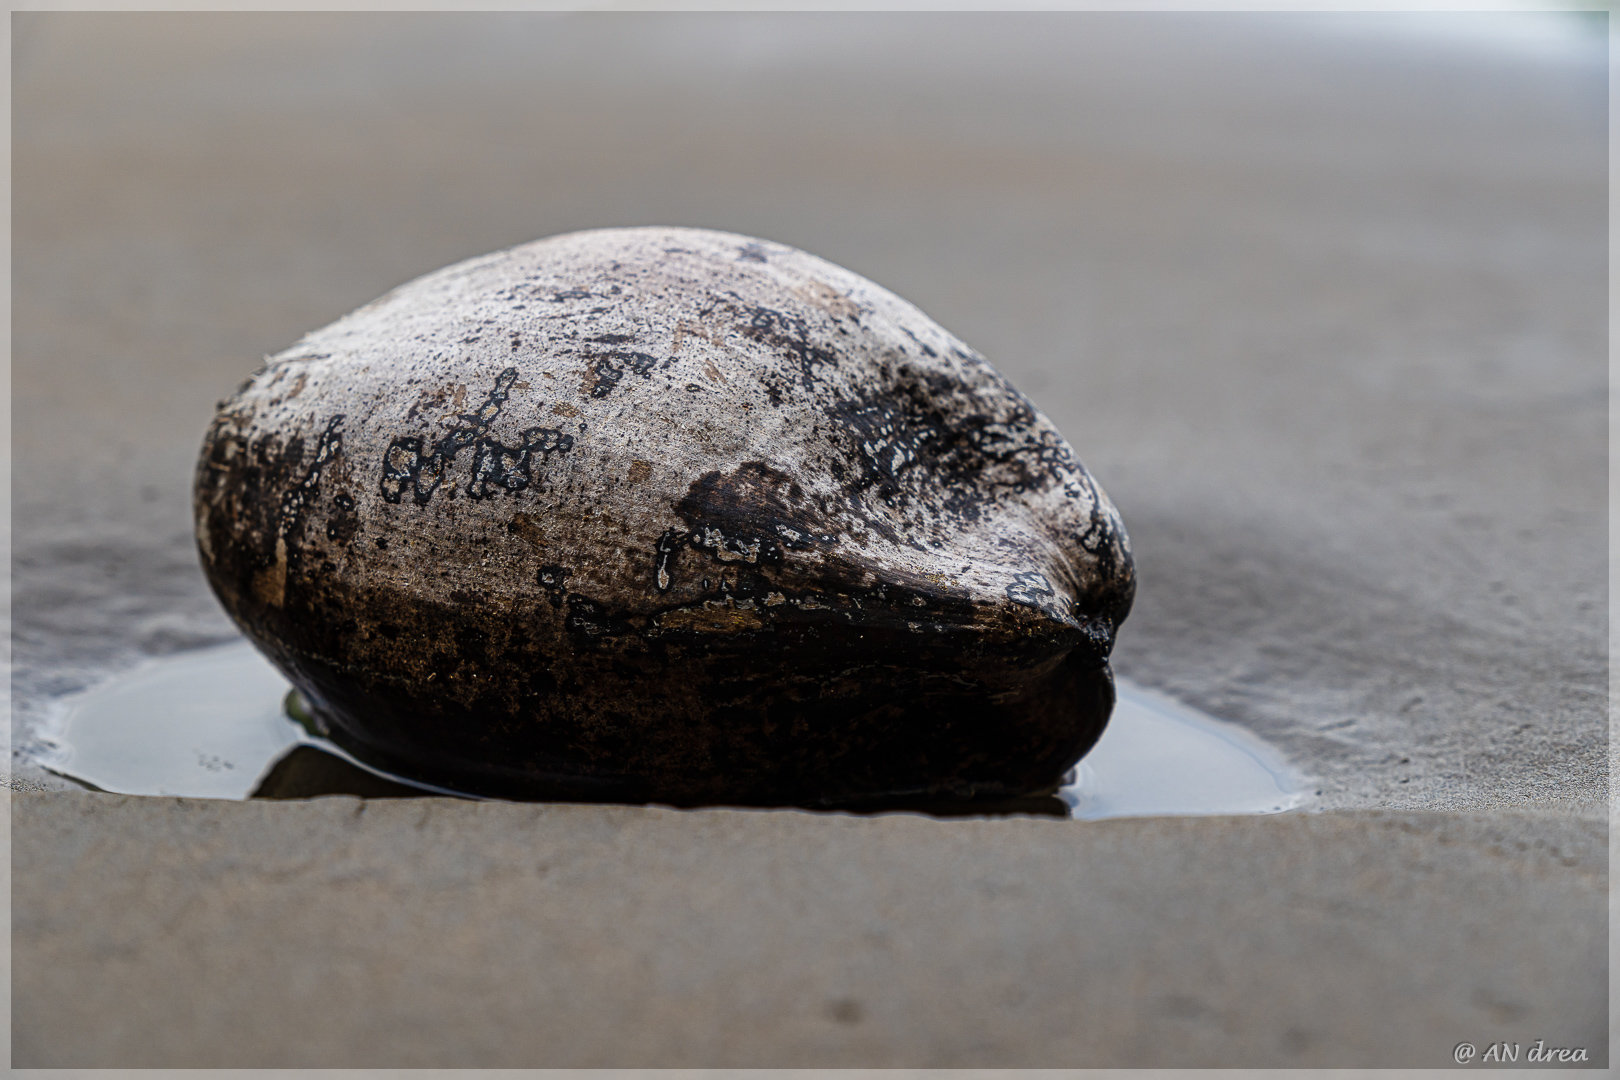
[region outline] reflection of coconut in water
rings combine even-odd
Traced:
[[[833,805],[902,794],[1014,794],[1049,788],[1097,740],[1114,701],[1107,657],[1134,590],[1132,566],[1120,518],[1051,423],[982,359],[912,306],[855,274],[796,250],[731,234],[651,227],[568,234],[458,264],[403,286],[277,355],[222,407],[207,436],[196,480],[197,536],[208,578],[230,614],[298,687],[332,738],[382,769],[466,790],[513,796]]]

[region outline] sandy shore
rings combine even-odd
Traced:
[[[1317,816],[1080,824],[409,803],[232,804],[118,799],[69,790],[21,759],[14,767],[14,1027],[17,1064],[1445,1065],[1458,1041],[1564,1039],[1599,1055],[1606,1035],[1606,75],[1601,37],[1566,19],[1517,36],[1343,18],[1177,17],[320,17],[19,15],[14,90],[14,743],[23,752],[47,702],[140,660],[231,635],[196,569],[188,513],[191,464],[214,405],[265,355],[419,272],[570,228],[643,223],[695,224],[767,236],[828,257],[903,294],[992,359],[1056,421],[1123,512],[1137,553],[1142,588],[1115,655],[1119,672],[1266,736],[1318,779]]]
[[[1382,1066],[1443,1065],[1463,1038],[1597,1048],[1606,1021],[1605,937],[1605,828],[1563,818],[1358,812],[1280,817],[1257,829],[1248,820],[966,821],[760,813],[329,798],[285,805],[59,796],[17,799],[15,873],[39,902],[17,904],[16,1061],[45,1065],[360,1067],[830,1066],[1123,1067],[1251,1063]]]

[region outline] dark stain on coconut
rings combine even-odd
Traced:
[[[293,682],[330,738],[360,758],[398,775],[489,796],[843,806],[917,795],[967,798],[1023,794],[1054,785],[1101,733],[1113,701],[1107,658],[1135,584],[1120,518],[1048,420],[970,349],[894,294],[813,256],[738,236],[694,230],[628,229],[575,234],[527,245],[404,286],[274,359],[221,408],[205,439],[194,494],[198,546],[209,582],[232,617]],[[582,363],[589,383],[565,402],[512,395],[522,386],[579,387]],[[511,359],[495,376],[468,342],[470,326]],[[625,348],[636,341],[675,343],[666,358]],[[675,393],[626,394],[644,380]]]
[[[762,462],[745,462],[729,473],[710,471],[692,482],[685,496],[674,506],[686,529],[667,529],[659,538],[654,566],[656,586],[662,592],[671,587],[676,554],[683,546],[704,553],[712,562],[767,566],[781,564],[785,551],[798,551],[837,543],[837,534],[829,531],[826,518],[789,474]]]
[[[351,541],[360,527],[359,518],[354,514],[355,502],[351,495],[345,492],[340,492],[332,499],[334,508],[326,526],[326,537],[341,546],[346,545]]]
[[[554,303],[558,303],[575,300],[592,298],[594,294],[584,288],[571,288],[562,290],[554,290],[545,299]]]
[[[809,387],[814,383],[820,367],[838,364],[836,352],[813,341],[805,317],[754,304],[739,304],[735,309],[742,318],[736,329],[747,339],[768,345],[793,361],[803,385]]]
[[[529,544],[538,549],[546,548],[545,531],[537,520],[527,513],[520,512],[515,514],[508,522],[506,527],[509,532],[519,537]]]
[[[1076,468],[1072,453],[1055,432],[1038,430],[1032,405],[1010,388],[989,408],[962,395],[961,388],[940,375],[900,365],[885,386],[850,400],[834,400],[828,410],[829,419],[847,431],[860,472],[850,483],[851,494],[870,492],[886,505],[903,506],[921,500],[939,500],[941,508],[968,521],[977,520],[984,503],[1005,496],[1039,492],[1061,482]]]
[[[1059,596],[1045,575],[1037,571],[1026,571],[1018,575],[1014,582],[1006,585],[1006,594],[1009,600],[1040,611],[1059,621],[1067,620],[1070,616],[1069,605]]]
[[[399,503],[406,490],[411,490],[415,503],[426,506],[459,452],[479,440],[500,413],[519,374],[517,367],[509,367],[501,372],[482,406],[473,412],[459,415],[457,425],[426,449],[424,437],[420,435],[398,436],[388,445],[383,457],[380,489],[384,499],[391,503]]]
[[[532,483],[531,469],[534,456],[538,454],[544,461],[553,453],[567,453],[574,445],[574,437],[554,428],[537,427],[524,430],[516,447],[509,447],[487,436],[478,441],[471,480],[466,489],[469,496],[475,499],[488,498],[502,491],[516,493],[525,490]]]
[[[251,439],[241,432],[242,415],[226,408],[210,427],[210,442],[199,464],[195,485],[196,494],[224,507],[235,517],[239,532],[222,555],[235,570],[238,591],[274,608],[283,603],[288,572],[298,570],[303,563],[302,526],[318,492],[323,470],[341,452],[343,415],[329,416],[319,436],[311,462],[304,466],[304,435],[293,434],[285,440],[268,433]],[[349,510],[338,506],[337,532],[345,530]]]
[[[648,354],[640,352],[617,351],[592,359],[590,367],[590,376],[587,381],[589,394],[595,398],[604,398],[610,395],[627,373],[633,373],[647,380],[658,361]],[[616,338],[622,335],[608,335]]]
[[[314,458],[304,475],[293,487],[282,496],[277,531],[278,539],[284,540],[295,533],[309,504],[314,498],[320,482],[322,469],[331,458],[341,451],[342,439],[340,428],[345,418],[341,414],[331,417],[320,437]]]
[[[563,598],[567,579],[571,573],[571,569],[555,564],[547,564],[539,567],[536,577],[537,581],[546,592],[554,607],[559,606]]]

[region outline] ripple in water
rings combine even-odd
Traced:
[[[456,794],[380,773],[303,726],[284,707],[290,692],[285,679],[245,641],[154,660],[88,691],[63,700],[49,727],[40,763],[54,772],[96,789],[123,794],[235,799],[350,794],[366,796]],[[1054,798],[1019,799],[1003,806],[966,804],[918,807],[945,813],[1022,812],[1057,814],[1084,820],[1125,816],[1276,813],[1304,803],[1303,779],[1275,749],[1238,726],[1214,719],[1163,695],[1119,680],[1119,701],[1105,734]]]

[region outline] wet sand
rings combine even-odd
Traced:
[[[1119,672],[1267,737],[1318,778],[1317,817],[1075,823],[448,804],[152,802],[71,791],[24,760],[14,765],[14,1027],[18,1064],[1445,1065],[1456,1042],[1605,1039],[1606,568],[1606,92],[1602,42],[1571,22],[1517,39],[1324,17],[322,17],[19,16],[14,87],[14,699],[20,752],[49,700],[153,656],[231,636],[196,567],[188,513],[191,465],[213,407],[267,354],[407,279],[456,259],[577,227],[647,223],[701,225],[767,236],[828,257],[903,294],[988,356],[1059,425],[1123,512],[1142,584],[1115,655]]]

